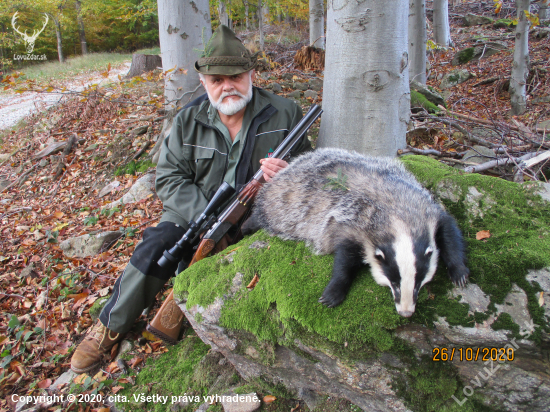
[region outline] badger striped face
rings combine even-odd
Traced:
[[[421,287],[432,279],[436,271],[438,256],[438,251],[435,245],[435,226],[419,236],[412,236],[409,230],[399,222],[393,222],[395,236],[387,241],[377,245],[367,245],[366,250],[366,263],[370,265],[372,274],[377,283],[391,288],[397,311],[401,316],[408,317],[413,315],[419,291]]]

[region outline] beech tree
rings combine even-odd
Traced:
[[[316,47],[325,49],[324,32],[324,7],[323,0],[309,0],[309,31],[310,45]]]
[[[512,114],[517,115],[523,113],[526,108],[526,83],[529,71],[529,57],[528,42],[529,22],[527,18],[526,12],[529,13],[530,4],[530,0],[516,0],[517,14],[517,18],[518,22],[516,26],[514,54],[509,90],[511,97]]]
[[[230,22],[226,4],[225,1],[220,0],[218,6],[218,15],[220,23],[221,24],[230,27]]]
[[[165,100],[169,103],[168,108],[173,109],[183,106],[191,100],[204,92],[201,88],[198,74],[194,69],[194,63],[199,58],[200,50],[204,50],[205,45],[212,35],[209,5],[208,0],[198,0],[179,2],[171,0],[158,0],[159,36],[163,70],[167,73],[165,79]],[[171,110],[168,117],[164,122],[162,130],[157,143],[151,153],[155,164],[158,159],[159,151],[163,140],[170,130],[175,110]]]
[[[358,1],[334,0],[328,2],[326,50],[323,102],[324,111],[317,147],[336,147],[379,156],[395,156],[398,149],[404,148],[406,144],[405,136],[410,112],[409,78],[408,73],[407,32],[408,4],[403,0],[390,0],[383,2],[375,0]]]
[[[435,43],[444,47],[448,47],[451,45],[450,26],[449,22],[448,5],[448,0],[433,0],[433,34]]]
[[[409,74],[410,80],[414,80],[422,84],[426,84],[426,46],[427,42],[426,21],[425,0],[409,0],[409,6],[408,29],[408,43],[409,65]]]
[[[87,54],[87,45],[86,41],[84,23],[83,23],[81,7],[81,1],[79,0],[75,0],[75,6],[77,14],[77,19],[79,32],[79,36],[80,40],[82,53],[83,55]]]

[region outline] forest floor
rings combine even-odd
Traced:
[[[0,130],[0,352],[0,411],[14,410],[18,398],[11,395],[39,395],[48,390],[57,378],[69,369],[71,353],[91,325],[90,308],[96,300],[107,295],[128,261],[145,228],[159,222],[163,206],[154,193],[140,201],[106,211],[103,207],[126,193],[139,178],[154,168],[147,155],[159,134],[165,114],[163,103],[163,79],[159,73],[150,73],[139,78],[113,82],[98,88],[86,89],[76,96],[66,94],[56,106],[30,116],[13,129]],[[490,130],[480,138],[493,145],[507,144],[515,157],[540,148],[541,133],[535,132],[550,116],[549,36],[538,38],[539,30],[533,30],[530,36],[531,73],[528,82],[528,111],[520,116],[512,116],[506,84],[510,76],[513,53],[513,32],[490,25],[463,27],[459,16],[477,9],[452,9],[452,35],[454,49],[431,51],[428,84],[438,90],[441,76],[455,69],[450,63],[454,53],[467,47],[489,41],[502,41],[508,49],[485,59],[459,66],[475,76],[445,92],[448,110],[463,115],[415,113],[414,128],[428,130],[423,134],[410,134],[408,144],[413,148],[441,153],[462,153],[476,144],[447,125],[457,121],[468,133],[480,128]],[[322,79],[322,72],[297,70],[292,57],[306,42],[306,31],[301,31],[301,42],[284,42],[284,33],[274,24],[266,42],[268,63],[275,63],[273,70],[258,77],[257,86],[273,89],[274,82],[281,86],[280,95],[287,96],[312,79]],[[110,358],[90,376],[82,374],[61,386],[61,393],[114,394],[134,379],[121,373],[121,364],[115,361],[116,349]],[[124,233],[111,247],[94,256],[82,258],[68,258],[59,247],[60,241],[86,234],[110,231],[119,229]],[[148,358],[168,351],[165,345],[143,331],[143,327],[152,317],[143,315],[126,339],[136,343],[126,356],[128,368],[138,372]],[[108,411],[104,402],[73,403],[65,401],[44,406],[50,410],[58,409]],[[43,155],[45,151],[74,135],[78,139],[68,154]],[[322,103],[320,91],[317,96],[294,95],[304,109],[312,103]],[[255,33],[243,33],[244,39],[253,39]],[[105,192],[104,188],[114,181],[119,182]],[[542,167],[535,175],[544,180]],[[301,403],[296,411],[308,410]]]

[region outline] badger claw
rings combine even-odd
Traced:
[[[452,268],[448,268],[448,273],[451,280],[455,285],[460,287],[464,287],[468,281],[469,275],[469,269],[465,266],[459,266],[461,267],[450,269]]]
[[[343,295],[336,293],[333,291],[329,291],[325,290],[325,291],[318,301],[319,302],[330,308],[332,308],[338,306],[345,299],[346,295],[344,293]]]

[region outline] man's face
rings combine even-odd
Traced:
[[[252,85],[254,77],[254,70],[233,76],[221,75],[201,75],[201,82],[206,90],[211,103],[217,110],[226,115],[231,116],[244,109],[252,97]]]

